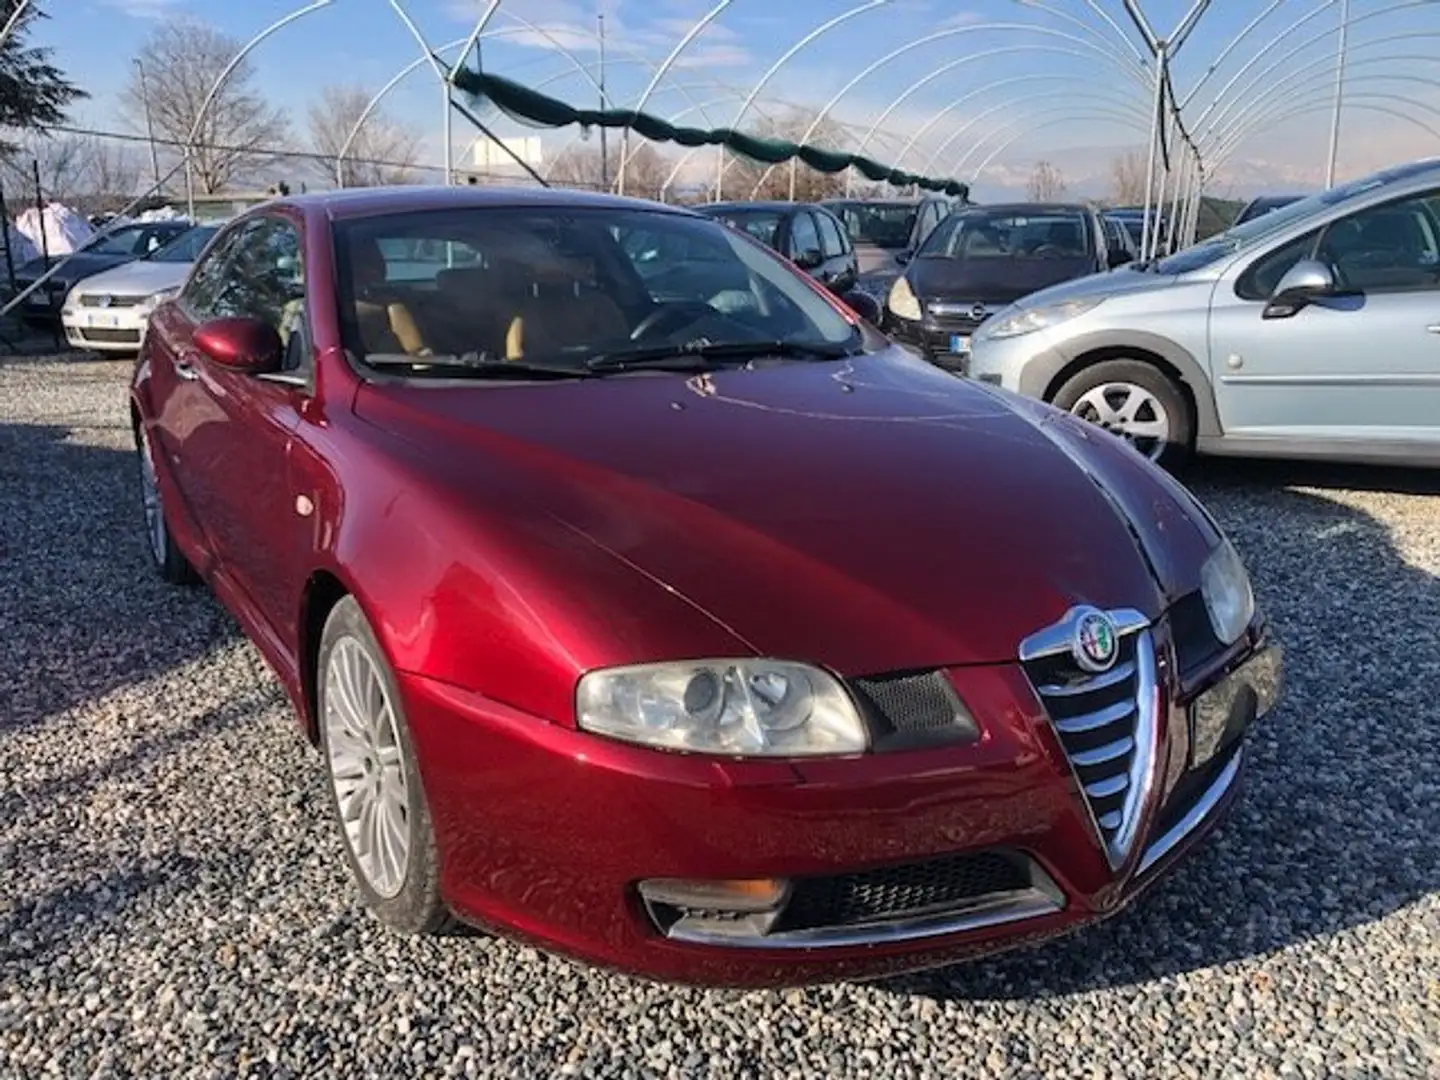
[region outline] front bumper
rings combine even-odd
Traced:
[[[458,916],[585,960],[670,982],[768,987],[874,977],[930,967],[1047,939],[1115,913],[1134,898],[1219,820],[1239,785],[1244,730],[1278,693],[1279,653],[1255,635],[1214,663],[1199,682],[1158,685],[1157,793],[1141,819],[1141,838],[1122,865],[1112,866],[1069,759],[1026,672],[1019,664],[952,671],[947,675],[982,726],[981,739],[968,745],[804,762],[732,761],[631,747],[534,719],[460,689],[413,675],[400,680],[441,860],[443,894]],[[785,878],[795,884],[785,913],[759,929],[646,902],[638,886],[645,880]],[[1232,706],[1220,735],[1207,741],[1210,759],[1194,764],[1193,707],[1222,698]],[[1274,689],[1250,694],[1221,689],[1267,682]]]
[[[971,360],[971,341],[980,324],[972,320],[938,319],[928,314],[919,322],[897,318],[886,307],[884,331],[895,340],[917,352],[926,360],[948,371],[962,375],[968,374]]]
[[[108,308],[76,306],[72,304],[66,306],[61,313],[61,320],[67,340],[71,346],[92,350],[133,353],[139,349],[143,339],[150,309],[142,307]]]

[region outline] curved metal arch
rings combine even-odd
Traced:
[[[1316,76],[1333,77],[1334,56],[1323,56],[1306,63],[1282,76],[1271,88],[1271,92],[1265,97],[1247,102],[1222,126],[1218,118],[1202,132],[1197,133],[1197,142],[1213,132],[1218,135],[1232,128],[1246,117],[1271,105],[1284,91],[1308,81]],[[1418,38],[1440,37],[1440,31],[1422,31],[1414,33],[1395,34],[1352,44],[1346,52]],[[1424,62],[1433,62],[1434,56],[1408,54],[1367,57],[1356,59],[1347,55],[1347,69],[1377,63],[1390,63],[1400,60],[1418,60]],[[1307,72],[1313,73],[1305,78]]]
[[[638,113],[643,111],[656,87],[686,48],[731,4],[734,0],[718,0],[714,7],[695,23],[681,39],[657,70],[634,107],[634,111]],[[631,155],[629,143],[630,129],[626,128],[623,135],[618,170],[617,193],[624,195],[626,174]]]
[[[1002,87],[1024,83],[1046,81],[1068,81],[1085,76],[1072,72],[1036,72],[992,82],[956,99],[939,110],[924,124],[911,135],[895,164],[902,168],[904,160],[923,136],[927,133],[942,119],[966,103]],[[970,118],[961,129],[966,131],[969,125],[1007,105],[1004,101]],[[921,171],[929,168],[949,144],[948,140],[942,148],[931,154]],[[1103,100],[1103,96],[1096,92],[1102,88],[1091,86],[1086,94]],[[1125,105],[1133,104],[1126,99]]]
[[[1368,104],[1369,96],[1346,105],[1357,111],[1379,113],[1407,121],[1415,125],[1440,142],[1440,131],[1414,116],[1382,105]],[[1279,124],[1313,112],[1327,111],[1333,107],[1331,102],[1311,102],[1272,118],[1267,123],[1265,127],[1273,127]],[[1215,159],[1218,167],[1223,167],[1241,144],[1237,144],[1222,151]],[[1261,129],[1256,129],[1251,135],[1258,134]]]
[[[931,154],[920,168],[921,173],[927,173],[957,140],[977,124],[998,112],[1032,102],[1049,100],[1057,91],[1053,90],[1027,97],[1011,98],[993,105],[977,113],[953,130]],[[1094,99],[1097,103],[1118,108],[1127,112],[1133,107],[1134,114],[1141,123],[1149,123],[1149,114],[1143,107],[1125,100],[1109,99],[1094,92],[1097,88],[1092,87],[1085,97]],[[983,88],[987,91],[1002,85],[1024,82],[1042,81],[1059,77],[1041,73],[1020,76]],[[982,133],[980,140],[988,138],[988,134]]]
[[[1149,117],[1138,117],[1128,112],[1105,105],[1095,106],[1072,102],[1045,108],[1029,109],[1005,124],[982,134],[956,159],[955,174],[959,175],[973,155],[981,153],[993,138],[1021,137],[1027,132],[1036,117],[1049,115],[1061,109],[1087,109],[1093,114],[1104,117],[1116,123],[1128,124],[1140,131],[1148,131]],[[1033,98],[1026,101],[1026,105],[1043,104],[1043,99]],[[993,160],[993,155],[985,161]]]
[[[972,54],[946,62],[912,83],[894,99],[870,126],[854,152],[862,155],[870,140],[894,111],[914,93],[949,71],[961,65],[972,64],[983,59],[1020,52],[1043,52],[1087,58],[1080,48],[1071,49],[1058,46],[1031,45],[1005,46]],[[1087,48],[1094,48],[1088,43],[1084,43]]]
[[[1347,96],[1347,108],[1349,103],[1382,102],[1407,105],[1440,119],[1440,108],[1430,104],[1405,95],[1382,93],[1361,93]],[[1221,148],[1216,156],[1222,158],[1226,155],[1232,153],[1247,139],[1254,135],[1258,128],[1254,128],[1240,133]],[[1279,116],[1269,115],[1266,119],[1266,127],[1272,127],[1279,122]],[[1288,113],[1281,110],[1280,116],[1291,117],[1296,113]],[[1440,133],[1430,132],[1440,139]]]
[[[913,40],[891,51],[865,67],[848,81],[821,109],[798,141],[804,144],[808,141],[833,109],[848,93],[876,71],[893,60],[913,50],[938,41],[976,32],[1021,31],[1061,39],[1072,43],[1087,42],[1087,39],[1062,31],[1027,23],[987,23],[944,28]],[[772,164],[759,179],[762,184],[774,170]]]
[[[1277,69],[1305,50],[1339,32],[1340,28],[1338,24],[1309,38],[1295,46],[1248,82],[1217,114],[1210,124],[1210,128],[1216,127],[1238,102],[1249,101],[1256,86],[1262,83]],[[1433,0],[1401,0],[1386,7],[1368,10],[1350,17],[1345,24],[1348,28],[1368,20],[1419,6],[1433,6]],[[1247,68],[1307,20],[1302,18],[1285,31],[1285,35],[1258,52],[1242,70]],[[1218,96],[1197,121],[1197,125],[1204,120],[1211,110],[1221,100]],[[1234,81],[1233,77],[1224,89],[1228,90]]]
[[[312,0],[312,2],[277,19],[252,37],[239,49],[217,76],[204,97],[185,141],[184,158],[187,192],[187,211],[190,217],[194,218],[194,197],[192,171],[190,167],[190,148],[194,143],[219,91],[234,71],[253,49],[272,35],[300,18],[329,6],[334,0]]]
[[[1204,73],[1190,89],[1184,98],[1177,104],[1182,112],[1230,55],[1260,24],[1280,7],[1287,0],[1273,0],[1269,5],[1237,34],[1211,62]],[[1325,0],[1322,10],[1338,0]]]
[[[1026,135],[1063,123],[1069,123],[1079,120],[1093,120],[1127,126],[1135,123],[1133,118],[1103,110],[1096,110],[1077,105],[1067,105],[1051,110],[1040,110],[1006,127],[1005,133],[1009,136],[991,151],[969,175],[971,184],[978,184],[984,170],[1002,153]],[[976,148],[972,147],[961,156],[950,169],[951,175],[962,176],[966,161]],[[1050,119],[1035,123],[1037,117],[1049,115]]]
[[[0,31],[0,46],[8,39],[31,0],[20,0]]]
[[[1215,146],[1225,144],[1231,136],[1247,137],[1250,122],[1267,116],[1293,102],[1293,98],[1288,94],[1265,103],[1264,107],[1253,111],[1242,117],[1239,113],[1228,127],[1216,132],[1213,141],[1206,145]],[[1349,76],[1346,80],[1346,87],[1356,85],[1372,85],[1383,82],[1416,84],[1432,89],[1440,89],[1440,77],[1434,78],[1408,74],[1390,74],[1382,71]],[[1319,71],[1285,88],[1289,91],[1298,93],[1306,88],[1308,84],[1329,79],[1333,73],[1328,71]]]

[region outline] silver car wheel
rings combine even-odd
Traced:
[[[1131,442],[1137,450],[1152,461],[1159,461],[1170,442],[1171,420],[1165,407],[1152,392],[1133,383],[1112,382],[1093,387],[1080,396],[1071,407],[1071,413]]]
[[[148,435],[143,430],[139,434],[139,448],[142,502],[146,520],[148,542],[157,564],[164,565],[166,560],[167,542],[167,530],[157,476]]]
[[[367,648],[355,637],[345,636],[331,649],[325,669],[323,691],[325,735],[330,775],[347,842],[369,887],[384,900],[398,896],[405,882],[412,841],[409,795],[394,709],[379,669]]]

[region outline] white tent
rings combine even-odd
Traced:
[[[15,226],[38,252],[45,251],[51,256],[68,254],[79,249],[94,236],[95,231],[84,216],[63,204],[49,203],[41,210],[31,207],[16,217]]]

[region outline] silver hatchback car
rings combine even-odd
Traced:
[[[1096,274],[1035,293],[991,316],[974,334],[968,375],[1051,403],[1123,436],[1149,458],[1173,466],[1193,453],[1440,465],[1440,158],[1386,170],[1279,209],[1149,265]]]

